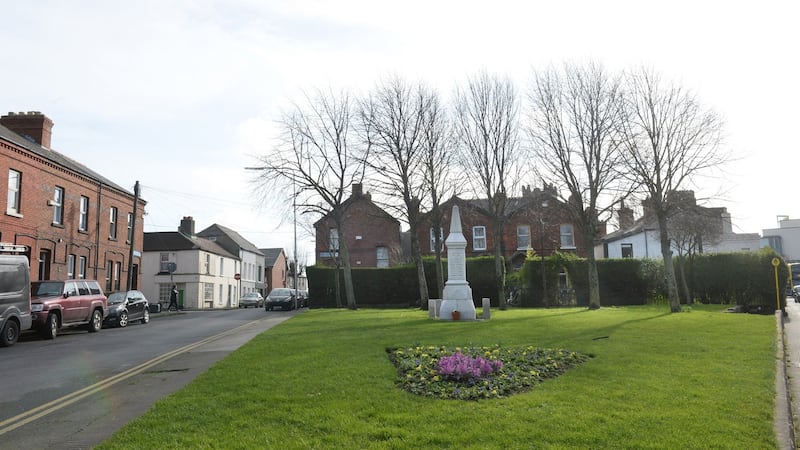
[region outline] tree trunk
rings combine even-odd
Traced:
[[[495,225],[493,228],[493,250],[495,262],[495,278],[497,286],[497,291],[499,306],[500,310],[505,310],[507,308],[505,295],[505,263],[502,251],[502,245],[503,223],[499,221],[495,221]]]
[[[418,279],[420,300],[420,309],[427,310],[429,297],[424,265],[419,243],[418,230],[416,224],[410,226],[409,232],[411,239],[411,246],[412,256],[416,266]]]
[[[684,295],[684,301],[687,305],[692,303],[692,298],[689,289],[687,280],[685,267],[686,263],[686,256],[679,255],[677,262],[678,268],[681,278],[681,289]]]
[[[659,226],[661,252],[663,257],[666,281],[667,285],[670,308],[672,312],[681,312],[680,300],[678,293],[677,284],[673,262],[670,241],[668,233],[666,216],[662,213],[657,213]]]
[[[443,299],[443,289],[445,281],[444,278],[443,261],[442,257],[444,237],[442,231],[443,227],[440,219],[434,221],[433,226],[434,234],[435,266],[437,289],[437,299]]]
[[[335,219],[339,235],[338,240],[340,257],[343,263],[344,271],[345,293],[348,308],[353,310],[357,309],[352,276],[352,270],[346,238],[346,232],[343,226],[343,221],[340,216]]]

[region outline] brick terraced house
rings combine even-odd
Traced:
[[[84,165],[50,148],[53,122],[41,112],[7,113],[0,118],[0,176],[7,195],[0,195],[0,241],[26,246],[31,270],[31,280],[60,280],[85,278],[98,280],[107,292],[126,288],[130,277],[132,290],[140,285],[140,259],[143,237],[143,213],[146,202],[140,199],[134,221],[134,194]]]

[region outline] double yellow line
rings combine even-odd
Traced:
[[[185,346],[159,356],[118,374],[42,405],[0,422],[0,436],[74,403],[80,400],[103,390],[183,353],[190,351],[196,348],[235,333],[242,329],[253,326],[261,320],[257,320],[238,327]]]

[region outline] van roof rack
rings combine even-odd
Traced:
[[[18,254],[27,252],[27,247],[24,245],[14,244],[12,243],[0,242],[0,253],[7,253]]]

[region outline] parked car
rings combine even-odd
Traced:
[[[274,308],[279,307],[284,310],[292,310],[296,308],[296,301],[293,289],[285,288],[274,288],[268,295],[265,301],[265,310],[270,311]]]
[[[298,292],[298,296],[300,303],[300,307],[307,307],[309,306],[309,302],[308,291],[306,290],[299,290]]]
[[[247,308],[251,306],[258,308],[263,306],[264,299],[260,293],[256,292],[250,292],[244,294],[240,300],[239,305],[240,308]]]
[[[31,306],[33,327],[37,329],[45,339],[54,339],[59,329],[68,326],[85,325],[89,332],[96,332],[101,329],[104,317],[108,314],[107,299],[97,281],[91,280],[67,280],[65,281],[37,281],[31,283]]]
[[[113,326],[125,327],[132,321],[138,320],[143,324],[147,324],[150,319],[150,315],[149,302],[146,298],[143,293],[137,290],[132,290],[128,291],[119,291],[108,295],[108,314],[104,320],[104,325]]]
[[[0,346],[10,346],[16,344],[21,331],[30,329],[32,325],[31,310],[30,283],[29,277],[30,271],[27,257],[20,255],[0,254]]]

